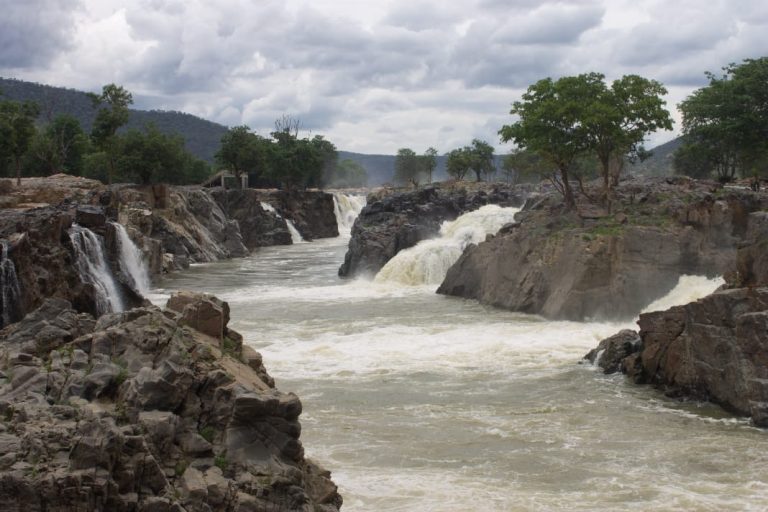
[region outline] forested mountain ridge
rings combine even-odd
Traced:
[[[40,120],[44,122],[51,120],[58,114],[67,114],[77,118],[85,132],[90,132],[97,109],[93,107],[92,101],[85,92],[76,90],[34,83],[21,80],[0,77],[0,99],[19,101],[33,101],[40,106]],[[227,132],[227,127],[184,112],[151,110],[150,111],[131,109],[129,121],[123,130],[136,129],[143,129],[145,125],[152,123],[163,133],[180,135],[185,141],[185,146],[191,154],[208,162],[213,162],[215,154],[219,147],[222,135]]]

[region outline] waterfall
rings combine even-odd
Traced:
[[[655,311],[664,311],[674,306],[683,305],[693,302],[714,292],[725,283],[724,279],[720,277],[710,279],[704,276],[682,275],[679,279],[677,284],[669,293],[653,302],[642,310],[641,313],[645,313]]]
[[[349,236],[353,225],[366,203],[366,199],[365,195],[350,195],[338,193],[333,193],[334,213],[337,221],[339,236]]]
[[[476,210],[465,214],[452,221],[445,221],[441,227],[439,238],[425,240],[408,249],[401,251],[384,266],[375,277],[375,282],[393,282],[408,285],[439,285],[443,280],[448,270],[458,259],[467,246],[484,241],[488,234],[494,234],[503,226],[514,221],[514,216],[520,208],[505,208],[495,205],[488,205]]]
[[[291,220],[285,219],[286,224],[291,236],[292,241],[294,244],[299,243],[305,241]]]
[[[260,204],[263,209],[274,214],[279,218],[285,220],[287,228],[291,236],[292,242],[295,244],[305,241],[293,223],[290,219],[284,219],[276,210],[271,204],[262,201]]]
[[[4,327],[13,322],[16,318],[18,306],[21,294],[17,275],[14,263],[9,256],[9,243],[6,240],[0,241],[1,246],[0,263],[0,289],[2,302],[0,305],[0,328]]]
[[[90,230],[75,224],[69,229],[69,235],[76,254],[77,266],[82,280],[92,285],[96,293],[97,313],[102,314],[112,312],[121,312],[124,308],[117,283],[106,259],[103,244],[98,236]]]
[[[140,250],[129,236],[125,227],[117,222],[111,222],[112,226],[116,229],[120,250],[120,266],[122,271],[129,277],[133,284],[133,288],[143,296],[146,296],[149,292],[151,284],[147,266],[143,259],[142,251]]]

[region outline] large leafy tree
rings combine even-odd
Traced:
[[[484,176],[489,178],[496,170],[494,160],[494,150],[492,146],[486,142],[478,139],[473,139],[471,145],[464,150],[467,152],[470,169],[475,173],[477,181],[482,181]]]
[[[427,176],[427,183],[432,183],[433,179],[433,173],[437,165],[437,155],[438,153],[436,149],[430,146],[425,152],[422,157],[423,169]]]
[[[731,64],[723,69],[724,74],[720,76],[708,72],[709,85],[696,91],[679,105],[683,118],[683,131],[686,141],[676,157],[678,172],[686,172],[685,163],[690,164],[692,158],[705,159],[700,165],[713,169],[721,181],[730,181],[740,172],[743,176],[760,176],[768,172],[768,56],[757,59],[748,59],[739,64]]]
[[[424,168],[421,158],[410,148],[402,148],[398,150],[395,160],[395,167],[394,178],[396,183],[401,184],[412,183],[410,184],[417,185]]]
[[[128,121],[130,116],[129,107],[133,102],[132,94],[121,86],[113,84],[104,85],[100,95],[90,94],[94,106],[99,108],[95,117],[92,129],[91,136],[94,145],[105,154],[108,167],[108,182],[111,183],[117,167],[117,161],[120,155],[120,138],[117,133],[118,129],[125,125]]]
[[[89,141],[82,129],[78,120],[70,115],[60,114],[53,119],[43,130],[39,130],[29,150],[28,158],[31,168],[38,173],[50,175],[56,172],[64,172],[69,174],[78,175],[82,174],[84,157],[89,150]]]
[[[452,150],[446,154],[446,168],[448,175],[457,180],[463,180],[466,175],[471,169],[471,157],[468,146]]]
[[[634,75],[627,75],[613,82],[609,89],[603,82],[604,76],[600,74],[592,74],[591,86],[594,90],[594,95],[589,105],[584,122],[588,131],[591,147],[601,164],[605,195],[609,193],[612,187],[617,186],[626,156],[631,159],[642,158],[646,155],[642,142],[648,134],[660,129],[672,130],[672,120],[662,97],[668,92],[659,82]]]
[[[179,182],[185,167],[185,156],[184,143],[181,137],[163,134],[153,125],[148,125],[143,132],[136,130],[131,130],[125,135],[119,167],[123,175],[137,179],[143,184],[148,184],[159,181],[170,182]]]
[[[21,183],[21,176],[22,158],[28,150],[34,138],[36,132],[35,121],[40,109],[35,103],[31,102],[0,101],[0,159],[13,162],[16,171],[17,185]]]
[[[266,139],[252,132],[247,125],[242,125],[231,128],[222,136],[220,149],[216,154],[216,159],[218,163],[234,173],[238,187],[240,186],[242,173],[255,173],[265,177],[268,173],[271,148],[271,143]]]

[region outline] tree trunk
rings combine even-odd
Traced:
[[[563,183],[564,195],[565,203],[568,209],[575,209],[575,201],[574,197],[573,192],[570,186],[567,167],[563,167],[561,170],[561,175]]]
[[[610,181],[610,187],[613,188],[618,186],[621,174],[623,170],[624,166],[624,159],[617,155],[612,155],[609,163]]]

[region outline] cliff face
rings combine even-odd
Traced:
[[[227,328],[228,306],[211,296],[184,294],[169,301],[169,310],[147,307],[94,319],[88,314],[78,314],[66,300],[50,299],[23,320],[3,330],[0,356],[0,498],[6,511],[75,510],[148,511],[234,511],[254,510],[338,511],[342,501],[328,473],[305,458],[299,437],[301,404],[297,396],[276,391],[257,353],[243,346],[241,336]]]
[[[517,222],[486,242],[468,248],[448,273],[437,293],[476,299],[483,303],[523,312],[543,315],[552,318],[579,320],[586,318],[624,319],[633,317],[646,305],[670,291],[681,274],[722,275],[732,267],[737,245],[746,233],[750,212],[768,203],[768,198],[746,191],[727,191],[712,183],[700,183],[687,180],[650,180],[620,185],[610,212],[582,199],[574,212],[565,211],[558,196],[552,195],[530,202],[517,217]]]
[[[442,187],[433,186],[410,192],[368,196],[367,204],[355,222],[344,263],[338,271],[341,277],[353,277],[359,275],[374,275],[393,257],[400,251],[416,245],[419,241],[437,236],[442,222],[453,220],[464,213],[475,210],[487,204],[497,204],[501,206],[522,206],[528,191],[523,189],[499,184],[468,184]]]
[[[636,383],[656,385],[671,396],[712,401],[737,414],[750,417],[759,426],[768,427],[768,299],[768,261],[765,250],[768,239],[768,225],[766,213],[762,211],[749,214],[747,233],[736,257],[736,270],[727,274],[728,288],[690,304],[640,315],[638,342],[627,346],[615,337],[601,341],[602,357],[597,360],[594,351],[587,356],[609,373],[621,369]]]

